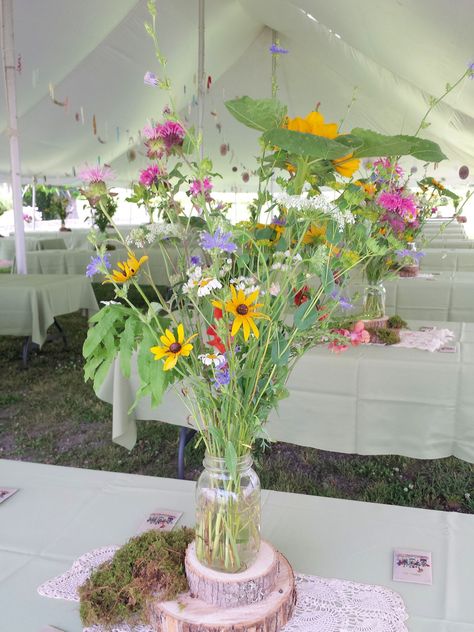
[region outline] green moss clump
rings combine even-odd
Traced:
[[[366,331],[368,331],[370,335],[372,343],[381,344],[391,345],[396,344],[400,342],[400,337],[398,329],[377,328],[370,328]]]
[[[393,315],[395,316],[390,317],[387,322],[387,327],[390,329],[403,329],[408,327],[407,322],[397,315]]]
[[[195,536],[194,530],[185,527],[175,531],[165,532],[151,530],[131,539],[117,551],[113,558],[96,569],[84,585],[79,588],[81,620],[85,626],[99,625],[110,626],[123,622],[134,623],[141,621],[147,622],[147,604],[151,599],[170,600],[188,589],[184,565],[185,552],[187,547],[193,540]]]

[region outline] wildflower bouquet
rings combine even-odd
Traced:
[[[351,332],[337,329],[333,311],[346,305],[344,281],[349,271],[379,254],[380,248],[356,215],[362,199],[359,187],[346,182],[362,157],[409,153],[441,160],[444,156],[436,144],[411,137],[385,137],[363,129],[341,136],[336,124],[326,124],[321,114],[314,112],[304,119],[288,119],[286,106],[275,98],[256,100],[245,97],[225,103],[236,119],[261,133],[257,195],[250,207],[248,221],[231,226],[224,207],[213,195],[214,174],[211,159],[200,157],[200,137],[191,129],[186,129],[175,112],[165,60],[157,47],[156,55],[162,69],[157,83],[169,93],[170,104],[159,121],[145,128],[145,146],[151,162],[142,183],[157,198],[162,222],[134,229],[126,239],[117,230],[117,235],[130,254],[111,271],[103,247],[99,245],[93,268],[104,275],[104,283],[113,283],[117,301],[104,307],[93,319],[84,347],[85,377],[99,386],[117,356],[124,375],[130,375],[132,358],[135,354],[141,385],[137,397],[148,395],[155,407],[172,384],[183,400],[211,462],[205,490],[197,496],[196,552],[202,563],[227,572],[237,572],[252,562],[259,547],[259,509],[258,479],[244,470],[257,438],[265,435],[264,426],[270,411],[287,395],[286,381],[298,358],[314,345],[323,342],[337,347],[365,340],[360,324]],[[173,284],[166,296],[153,284],[147,260],[160,252]],[[105,178],[89,183],[89,191],[101,204],[109,193]],[[133,285],[147,306],[144,310],[135,306],[128,295]],[[148,3],[152,19],[146,30],[157,44],[154,4]],[[178,191],[185,191],[192,211],[185,213],[176,199]],[[338,192],[332,203],[320,192],[326,183]],[[150,301],[141,286],[144,282],[156,288],[156,301]],[[270,181],[277,175],[282,194],[270,194]],[[145,256],[136,257],[135,247],[153,246]],[[215,474],[224,467],[226,475]]]

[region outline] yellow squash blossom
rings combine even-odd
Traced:
[[[182,324],[179,324],[177,328],[177,337],[168,329],[165,330],[165,334],[159,337],[163,346],[155,346],[149,349],[154,355],[156,360],[166,358],[163,368],[165,372],[174,368],[180,356],[188,356],[193,348],[193,345],[189,343],[198,335],[196,333],[185,341],[184,336],[184,328]]]
[[[339,136],[338,131],[338,125],[335,123],[325,123],[323,115],[317,111],[313,111],[304,118],[298,117],[291,119],[287,119],[286,126],[289,130],[316,135],[331,139],[335,139]],[[352,153],[331,161],[336,171],[345,177],[351,177],[355,171],[359,168],[360,160],[352,158]]]
[[[138,261],[132,253],[129,253],[128,259],[124,262],[118,262],[117,265],[120,270],[112,270],[107,279],[102,283],[108,283],[115,282],[120,284],[124,283],[136,275],[142,265],[148,260],[148,256],[142,256]]]
[[[259,291],[257,290],[246,296],[242,290],[237,291],[233,285],[230,285],[232,299],[225,304],[225,310],[235,316],[232,326],[231,332],[231,336],[235,336],[242,326],[245,341],[247,341],[252,331],[256,338],[259,338],[259,331],[253,319],[261,318],[270,319],[267,315],[257,311],[264,303],[254,303],[258,299]],[[221,301],[212,301],[213,306],[222,309],[223,307]]]

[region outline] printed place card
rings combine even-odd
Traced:
[[[163,531],[171,531],[184,513],[182,512],[158,509],[147,516],[147,517],[140,525],[137,532],[139,534],[152,529]]]
[[[0,487],[0,504],[2,503],[12,496],[18,491],[20,491],[16,488],[4,488]]]
[[[432,565],[431,552],[413,550],[399,549],[395,549],[393,557],[393,581],[416,583],[432,585]]]
[[[435,329],[435,326],[421,326],[419,329],[419,331],[425,332],[432,331]]]
[[[438,352],[445,353],[455,353],[458,351],[458,347],[457,343],[454,344],[444,345],[438,349]]]

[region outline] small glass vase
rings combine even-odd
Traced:
[[[386,290],[381,280],[367,285],[364,291],[364,310],[363,315],[365,319],[376,319],[385,317],[386,298]]]
[[[244,570],[254,562],[258,554],[260,546],[260,502],[261,490],[258,476],[252,467],[253,460],[249,454],[238,459],[235,477],[231,475],[224,459],[211,456],[206,453],[203,463],[204,469],[197,482],[196,495],[196,555],[200,562],[208,567],[221,572],[235,573]]]

